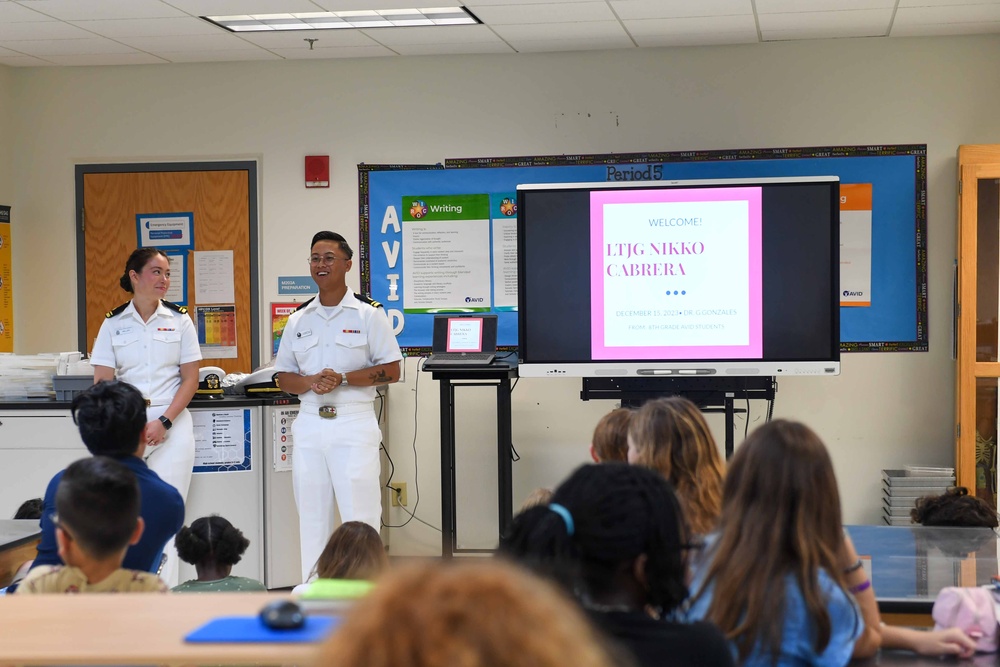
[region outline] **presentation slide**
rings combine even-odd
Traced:
[[[450,318],[448,322],[448,334],[446,352],[478,352],[482,350],[482,338],[483,318]]]
[[[593,359],[758,359],[762,357],[762,257],[761,188],[757,187],[661,190],[602,190],[591,192],[591,338]]]

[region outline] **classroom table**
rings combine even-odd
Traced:
[[[185,643],[184,637],[207,622],[221,616],[255,615],[268,602],[288,598],[288,594],[266,593],[197,593],[180,594],[133,593],[129,594],[51,595],[15,595],[0,597],[0,665],[153,665],[310,664],[318,649],[316,644],[294,643]]]
[[[888,622],[906,625],[932,625],[930,615],[935,598],[941,589],[947,586],[976,586],[990,583],[991,576],[998,574],[997,532],[990,528],[928,527],[923,526],[852,525],[846,527],[871,579],[882,616]]]
[[[0,588],[6,587],[11,581],[16,571],[24,562],[34,559],[37,552],[36,547],[40,540],[41,532],[38,519],[32,520],[0,520]]]

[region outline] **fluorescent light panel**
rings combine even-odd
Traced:
[[[215,16],[200,17],[233,32],[346,29],[449,25],[474,25],[480,21],[463,7],[430,7],[407,9],[361,10],[333,12],[320,12]]]

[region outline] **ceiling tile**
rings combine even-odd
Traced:
[[[500,38],[486,26],[478,25],[458,26],[445,26],[402,28],[387,28],[371,29],[363,32],[373,40],[394,49],[395,45],[413,44],[421,44],[430,45],[437,44],[480,43],[501,42]]]
[[[378,0],[377,5],[379,9],[390,9],[411,8],[419,6],[426,7],[458,7],[464,4],[461,0],[421,0],[415,4],[414,0]],[[376,3],[372,0],[314,0],[314,3],[326,11],[340,11],[371,10]]]
[[[437,44],[405,44],[395,45],[391,48],[402,56],[477,54],[511,54],[516,52],[513,48],[498,39],[494,42]]]
[[[665,47],[688,46],[721,45],[758,43],[759,39],[756,30],[744,30],[732,32],[682,33],[661,35],[635,36],[636,43],[641,47]]]
[[[891,9],[869,10],[806,12],[759,15],[759,24],[762,35],[767,32],[774,31],[800,30],[830,30],[835,32],[841,30],[859,30],[866,35],[887,35],[893,13]]]
[[[90,55],[56,56],[46,57],[46,59],[56,65],[71,66],[100,66],[123,65],[152,64],[161,64],[166,62],[162,59],[145,53],[137,53],[135,54],[110,54]]]
[[[573,51],[582,51],[612,49],[622,49],[635,48],[634,44],[623,32],[622,35],[614,37],[580,38],[552,40],[515,40],[510,43],[519,53]]]
[[[79,21],[71,24],[98,34],[113,38],[170,35],[215,34],[225,30],[198,18],[189,17],[177,18],[132,19]]]
[[[108,39],[96,37],[81,39],[55,40],[35,40],[0,42],[0,44],[16,50],[22,54],[41,57],[53,56],[136,53],[136,50],[130,47]]]
[[[194,16],[214,16],[310,12],[325,11],[322,7],[310,0],[168,0],[171,5]]]
[[[246,61],[281,60],[281,57],[263,49],[255,48],[253,49],[225,50],[212,50],[200,51],[194,50],[182,52],[166,52],[150,51],[155,55],[174,63],[221,62]]]
[[[805,13],[850,10],[883,9],[891,9],[895,7],[896,0],[756,0],[756,10],[758,15],[781,13]]]
[[[191,51],[207,52],[219,50],[253,50],[256,46],[229,33],[214,35],[158,36],[130,37],[119,38],[120,42],[136,49],[153,53]]]
[[[899,8],[910,7],[947,6],[960,5],[983,4],[1000,4],[1000,0],[899,0],[898,5]]]
[[[756,25],[752,16],[720,16],[714,17],[679,18],[635,20],[624,21],[624,25],[634,38],[667,36],[688,34],[735,33],[752,33],[756,38],[757,30]]]
[[[377,44],[362,31],[351,29],[338,29],[332,30],[315,31],[306,35],[299,31],[241,33],[238,38],[247,42],[273,50],[280,48],[285,49],[309,49],[309,44],[306,39],[315,39],[314,48],[334,48],[372,46]]]
[[[304,49],[272,49],[273,52],[287,59],[294,60],[338,58],[355,58],[389,56],[396,56],[394,52],[382,46],[373,45],[372,46],[317,48],[313,50]]]
[[[610,0],[611,7],[621,20],[696,17],[704,16],[753,15],[753,6],[749,0],[701,0],[694,2],[687,0]]]
[[[593,2],[596,0],[467,0],[469,1],[457,3],[467,7],[474,12],[478,11],[478,8],[487,6],[537,5],[550,4],[557,2],[563,4],[581,4]],[[412,1],[409,6],[413,6]],[[445,4],[450,6],[450,2]],[[434,4],[438,4],[435,0]]]
[[[592,21],[588,22],[557,23],[510,26],[496,26],[495,31],[500,37],[509,42],[514,40],[531,41],[576,39],[595,39],[606,38],[613,39],[625,35],[622,25],[616,21]]]
[[[14,2],[6,2],[0,2],[0,23],[10,23],[48,21],[57,20],[52,18],[21,5]]]
[[[937,24],[987,22],[1000,21],[1000,3],[992,4],[970,5],[958,5],[943,7],[925,7],[899,8],[896,13],[894,25]]]
[[[963,35],[982,34],[991,34],[1000,33],[1000,22],[976,22],[972,23],[953,23],[937,25],[917,24],[899,25],[894,23],[890,36],[895,37],[928,36]]]
[[[44,66],[53,64],[41,59],[29,56],[0,56],[0,65],[15,67]]]
[[[572,3],[557,3],[522,5],[495,5],[479,7],[476,11],[476,16],[484,22],[492,26],[531,23],[547,23],[589,21],[605,21],[616,20],[614,15],[605,1],[598,2]]]
[[[31,0],[24,5],[54,18],[65,21],[134,18],[149,18],[182,17],[185,13],[159,0]]]
[[[0,41],[11,40],[67,39],[92,37],[93,34],[69,24],[56,21],[39,21],[41,22],[0,23]]]

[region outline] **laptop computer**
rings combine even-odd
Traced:
[[[453,367],[465,368],[481,366],[490,366],[495,358],[497,333],[497,315],[436,315],[433,322],[432,355],[424,362],[423,369]]]

